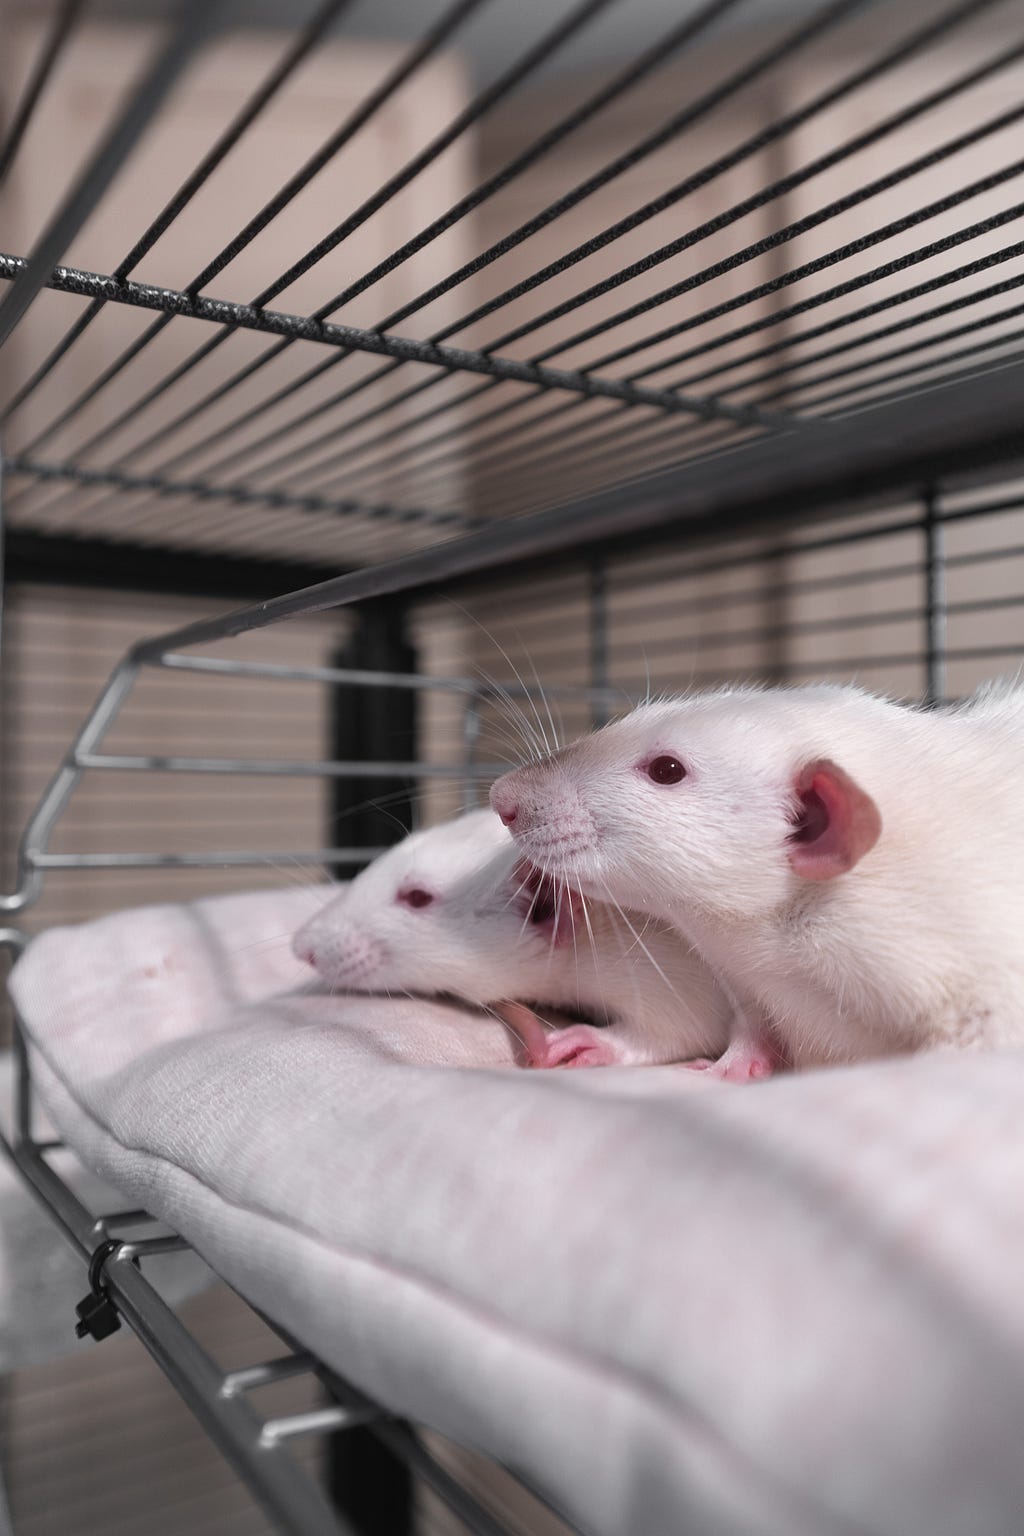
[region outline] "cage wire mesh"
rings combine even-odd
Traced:
[[[1024,636],[1024,486],[1019,473],[1022,382],[1024,26],[1013,0],[907,5],[890,0],[767,0],[387,3],[108,5],[9,5],[0,75],[0,422],[11,591],[4,704],[5,889],[45,875],[32,926],[161,896],[232,889],[359,862],[330,786],[349,781],[372,800],[388,775],[350,762],[332,733],[346,649],[363,624],[360,602],[397,601],[412,676],[372,674],[375,693],[416,692],[390,777],[428,822],[474,802],[493,767],[527,749],[527,738],[577,735],[637,696],[730,681],[835,678],[937,702],[1016,666]],[[16,578],[60,549],[66,562],[200,555],[223,571],[255,558],[270,592],[296,585],[289,572],[342,575],[323,595],[268,605],[274,625],[240,637],[213,601],[35,588]],[[78,762],[73,797],[25,862],[20,830],[109,668],[144,633],[185,628],[177,648],[153,653],[108,741]],[[489,1530],[488,1477],[440,1446],[432,1475],[474,1529]],[[503,1495],[506,1527],[537,1531],[548,1517]],[[218,1530],[255,1529],[253,1508],[214,1502]],[[315,1374],[290,1411],[323,1404]],[[479,1496],[466,1504],[445,1476],[449,1464]],[[448,1518],[421,1504],[423,1530]],[[125,1274],[126,1307],[142,1294]]]

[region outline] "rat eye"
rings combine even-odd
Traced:
[[[399,891],[396,899],[401,903],[415,909],[423,908],[431,904],[435,899],[432,893],[422,888],[413,887]]]
[[[686,776],[686,768],[676,757],[666,754],[657,756],[646,766],[646,773],[653,782],[660,785],[670,785],[678,783]]]

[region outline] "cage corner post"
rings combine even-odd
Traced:
[[[407,1463],[368,1429],[355,1428],[332,1434],[325,1443],[327,1485],[331,1499],[359,1536],[411,1536],[415,1529],[413,1480]],[[401,762],[417,760],[417,696],[415,688],[369,687],[343,682],[332,687],[330,719],[332,757],[353,761]],[[412,829],[414,781],[399,778],[333,779],[326,841],[369,850]],[[351,634],[334,656],[334,665],[366,672],[414,674],[418,660],[408,634],[407,609],[403,601],[384,599],[359,605]]]
[[[333,688],[330,714],[331,754],[335,759],[387,763],[415,762],[417,758],[418,717],[416,688],[396,686],[371,687],[342,682]],[[355,848],[378,848],[412,829],[415,783],[411,777],[334,778],[329,815],[328,838]],[[397,599],[381,599],[361,604],[355,611],[353,630],[332,660],[336,666],[361,672],[416,675],[419,661],[409,636],[407,606]]]

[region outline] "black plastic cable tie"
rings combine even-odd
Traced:
[[[76,1306],[75,1310],[79,1320],[75,1327],[76,1336],[80,1339],[90,1336],[97,1342],[108,1337],[120,1329],[121,1324],[116,1305],[103,1282],[103,1271],[110,1258],[124,1248],[123,1240],[107,1239],[95,1249],[90,1259],[88,1272],[89,1292]]]

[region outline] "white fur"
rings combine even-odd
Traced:
[[[644,916],[629,921],[603,903],[587,902],[589,922],[575,917],[575,945],[553,948],[546,934],[527,921],[528,898],[520,894],[519,851],[493,812],[482,809],[409,837],[376,860],[298,931],[293,945],[299,957],[310,958],[323,982],[346,991],[448,993],[480,1006],[514,999],[608,1020],[607,1039],[614,1042],[618,1060],[632,1064],[673,1061],[720,1051],[727,1039],[729,1009],[700,960],[670,926]],[[415,910],[397,900],[398,892],[414,886],[433,892],[435,901]]]
[[[934,712],[903,706],[848,687],[820,685],[789,690],[736,689],[648,705],[547,759],[504,776],[492,791],[494,805],[517,814],[512,828],[523,850],[542,870],[578,884],[586,894],[652,912],[678,928],[695,944],[745,1012],[767,1017],[798,1065],[938,1047],[1024,1045],[1024,689],[994,685],[957,708]],[[802,767],[823,757],[834,761],[876,802],[883,826],[879,841],[854,868],[833,880],[807,881],[789,862],[796,782]],[[679,758],[688,775],[677,785],[657,785],[645,774],[646,763],[662,752]]]

